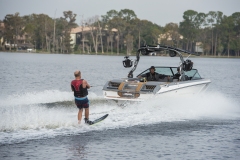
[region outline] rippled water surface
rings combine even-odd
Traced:
[[[125,78],[129,70],[122,66],[123,57],[119,56],[43,54],[15,53],[6,53],[0,52],[0,85],[1,89],[0,96],[0,159],[239,159],[240,155],[240,76],[239,72],[240,64],[240,59],[190,57],[202,77],[208,78],[212,81],[205,95],[177,97],[168,97],[164,99],[149,99],[149,101],[130,105],[124,108],[119,107],[113,102],[104,100],[102,94],[102,88],[106,81],[115,78]],[[90,108],[90,117],[93,119],[108,113],[110,117],[95,126],[77,125],[77,109],[74,104],[73,97],[70,87],[70,81],[74,79],[73,72],[79,69],[82,73],[82,77],[88,81],[93,87],[89,90]],[[152,65],[161,66],[177,66],[180,58],[162,57],[149,57],[141,57],[139,65],[134,76]],[[132,55],[130,59],[136,59]]]

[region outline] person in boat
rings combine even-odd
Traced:
[[[155,68],[156,67],[152,66],[149,68],[149,72],[140,76],[139,77],[139,78],[144,77],[146,77],[146,80],[149,81],[154,81],[165,80],[163,79],[167,76],[166,75],[160,74],[156,72],[155,73]],[[167,79],[168,82],[169,78],[169,76]]]
[[[177,69],[177,73],[174,74],[173,79],[178,79],[178,81],[180,76],[181,76],[180,70],[179,66]]]
[[[155,72],[155,68],[156,67],[152,66],[149,68],[149,72],[140,76],[140,78],[143,77],[145,77],[147,81],[158,81],[160,77],[160,75],[159,74]]]
[[[158,81],[159,79],[159,74],[155,72],[155,68],[156,67],[152,66],[149,68],[149,72],[145,73],[147,74],[142,74],[142,75],[138,77],[140,78],[145,77],[147,81]]]
[[[89,101],[87,96],[88,94],[88,90],[90,87],[90,86],[86,80],[82,79],[81,78],[81,72],[78,70],[74,72],[75,80],[72,80],[71,83],[71,88],[74,93],[75,101],[75,103],[78,109],[79,109],[78,114],[78,124],[82,123],[81,122],[83,109],[85,110],[85,119],[84,117],[85,123],[91,123],[91,121],[89,121]]]

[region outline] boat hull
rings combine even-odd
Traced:
[[[170,82],[165,83],[159,82],[149,82],[141,85],[156,85],[155,92],[154,91],[143,92],[145,91],[135,89],[126,91],[122,90],[119,86],[117,89],[109,89],[105,86],[103,90],[103,92],[104,98],[113,100],[118,101],[145,101],[146,99],[165,96],[180,96],[195,95],[204,92],[208,87],[211,82],[209,79],[199,79],[201,80],[197,80],[178,82]],[[124,94],[119,94],[119,90],[120,91],[124,92]],[[125,82],[125,85],[130,83],[129,82]],[[140,84],[136,84],[137,87]],[[138,94],[137,95],[137,96],[134,95]]]

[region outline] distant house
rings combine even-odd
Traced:
[[[70,35],[71,39],[70,45],[71,43],[72,47],[73,48],[74,48],[76,44],[80,44],[83,40],[83,34],[90,33],[91,29],[90,27],[80,27],[82,26],[75,28],[71,29]],[[88,42],[89,41],[85,38],[84,42]]]
[[[196,42],[195,49],[195,53],[203,53],[203,51],[202,42]]]
[[[1,45],[0,46],[3,45],[6,49],[10,49],[10,47],[13,48],[17,48],[19,50],[27,50],[29,48],[33,49],[34,47],[34,45],[29,42],[31,38],[28,34],[24,33],[24,34],[20,36],[21,35],[16,36],[16,41],[15,43],[13,42],[10,43],[10,40],[6,39],[3,38],[5,37],[0,37],[0,41]],[[1,22],[0,25],[0,33],[3,32],[3,31],[5,27],[3,22]],[[15,42],[15,37],[14,40]],[[22,29],[24,29],[23,27]]]
[[[76,28],[72,28],[70,33],[71,41],[70,43],[72,46],[73,49],[76,45],[82,45],[83,41],[85,45],[90,46],[90,41],[92,41],[91,31],[92,32],[96,32],[97,28],[93,27],[93,28],[88,27],[84,27],[80,26]],[[103,43],[105,42],[106,44],[107,40],[108,36],[109,36],[106,29],[102,29],[104,30],[101,30],[102,34]],[[115,37],[116,35],[117,29],[113,29],[111,30],[114,34]]]

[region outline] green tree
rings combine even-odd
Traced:
[[[222,12],[218,11],[216,12],[216,16],[215,31],[215,36],[214,51],[214,56],[216,56],[220,50],[221,47],[217,47],[219,46],[219,37],[218,39],[220,31],[220,26],[222,22],[223,16],[224,16]]]
[[[233,21],[235,34],[234,43],[233,41],[234,45],[233,49],[234,49],[236,53],[236,56],[240,56],[240,12],[236,12],[232,14]]]
[[[183,19],[185,19],[181,22],[180,23],[179,31],[182,36],[183,34],[184,39],[186,43],[186,49],[192,51],[192,44],[195,39],[197,35],[197,24],[198,24],[196,20],[198,15],[198,12],[192,10],[188,10],[184,12]]]
[[[18,39],[21,33],[20,33],[23,27],[23,25],[21,17],[20,17],[18,12],[14,14],[9,14],[5,16],[4,23],[5,29],[5,33],[4,37],[10,45],[10,48],[9,48],[11,51],[11,44],[14,44],[14,47],[18,46]]]
[[[4,36],[5,30],[4,24],[0,19],[0,50],[5,50],[5,47],[3,46],[4,42]],[[2,39],[3,41],[3,42],[1,41]]]
[[[133,20],[132,23],[134,29],[133,33],[135,36],[133,37],[139,37],[137,38],[136,39],[136,44],[137,48],[140,48],[141,44],[141,36],[143,28],[143,25],[141,20],[137,18]]]
[[[158,25],[146,20],[142,20],[141,22],[142,26],[141,43],[141,45],[146,45],[148,44],[153,45],[158,44],[158,40],[159,36],[162,32],[162,28]]]
[[[179,29],[178,24],[174,23],[169,23],[167,24],[166,24],[163,30],[163,32],[165,36],[165,44],[172,46],[178,47],[181,35],[179,33]],[[171,43],[168,43],[168,38],[170,40],[169,42]]]
[[[90,37],[92,38],[88,38],[91,40],[89,41],[91,46],[92,44],[95,51],[96,54],[98,54],[98,47],[99,35],[100,35],[98,27],[99,27],[98,22],[98,16],[94,16],[94,17],[89,18],[86,23],[86,25],[90,30]]]
[[[127,9],[124,9],[120,10],[118,14],[120,18],[121,18],[127,22],[129,23],[131,21],[137,18],[137,16],[133,10]]]
[[[115,39],[117,42],[117,54],[119,54],[119,50],[120,40],[121,34],[122,36],[126,25],[125,23],[126,23],[122,18],[118,17],[115,17],[108,22],[110,23],[108,23],[110,28],[116,28],[117,30],[117,37],[116,35]]]
[[[67,53],[70,53],[71,51],[71,43],[70,45],[71,40],[70,33],[71,29],[76,27],[78,25],[74,22],[76,21],[76,16],[77,16],[75,13],[74,15],[72,11],[65,11],[63,12],[64,16],[63,21],[65,20],[63,27],[64,25],[63,36],[63,41],[62,45],[64,46],[62,46],[63,50]]]
[[[110,10],[106,15],[102,16],[102,21],[106,28],[107,28],[109,37],[108,38],[111,43],[112,43],[113,36],[112,31],[113,28],[117,29],[117,35],[113,38],[115,38],[117,50],[117,54],[119,54],[119,51],[124,49],[124,44],[126,47],[128,52],[132,49],[127,48],[132,45],[131,44],[127,44],[128,42],[132,43],[132,40],[130,40],[134,31],[135,27],[133,22],[137,17],[133,10],[125,9],[122,10],[119,11],[119,12],[115,10]],[[120,48],[120,50],[119,50],[119,46]]]
[[[206,19],[207,15],[205,13],[199,12],[201,13],[198,13],[195,19],[195,24],[196,32],[196,36],[194,40],[196,43],[197,46],[197,43],[200,43],[200,45],[203,49],[203,55],[206,50],[210,50],[208,48],[208,41],[207,43],[208,37],[207,39],[208,35],[208,29],[206,29],[207,24]],[[195,50],[193,50],[196,52],[199,52]]]
[[[32,43],[33,44],[37,41],[34,41],[35,37],[35,27],[36,27],[34,23],[34,20],[32,15],[28,15],[30,16],[23,16],[22,18],[23,22],[25,25],[23,31],[23,32],[26,36],[25,35],[26,40],[24,40],[28,43]]]
[[[41,14],[33,14],[31,15],[33,19],[31,23],[29,24],[34,26],[34,35],[32,39],[32,40],[39,48],[48,52],[52,51],[51,50],[51,45],[53,37],[53,19],[48,16],[49,15]]]
[[[122,34],[120,35],[121,49],[123,51],[125,50],[124,46],[126,46],[126,50],[127,54],[130,54],[132,52],[133,48],[134,37],[136,37],[137,36],[133,36],[134,32],[135,31],[137,27],[136,28],[134,21],[138,18],[133,10],[126,9],[122,9],[124,10],[120,10],[119,14],[123,21],[125,21],[125,25],[122,29]]]
[[[208,25],[211,29],[211,51],[212,55],[216,56],[218,51],[219,51],[220,46],[219,48],[218,46],[219,42],[218,44],[219,39],[218,37],[220,32],[219,28],[221,24],[221,22],[223,18],[223,13],[219,11],[215,12],[216,11],[210,11],[207,15],[207,21]]]
[[[101,18],[102,23],[103,27],[107,32],[106,34],[107,34],[106,44],[107,52],[108,52],[109,44],[110,42],[111,53],[113,53],[113,47],[114,37],[114,33],[113,31],[114,27],[112,26],[111,25],[110,21],[114,18],[118,17],[118,11],[114,10],[111,10],[107,12],[106,15],[102,15]]]
[[[226,17],[228,16],[224,16],[221,24],[220,29],[222,30],[221,34],[222,34],[221,36],[223,44],[227,50],[227,55],[229,58],[230,54],[230,47],[231,49],[232,45],[234,45],[233,41],[235,37],[236,33],[234,30],[234,23],[233,18],[232,16]]]

